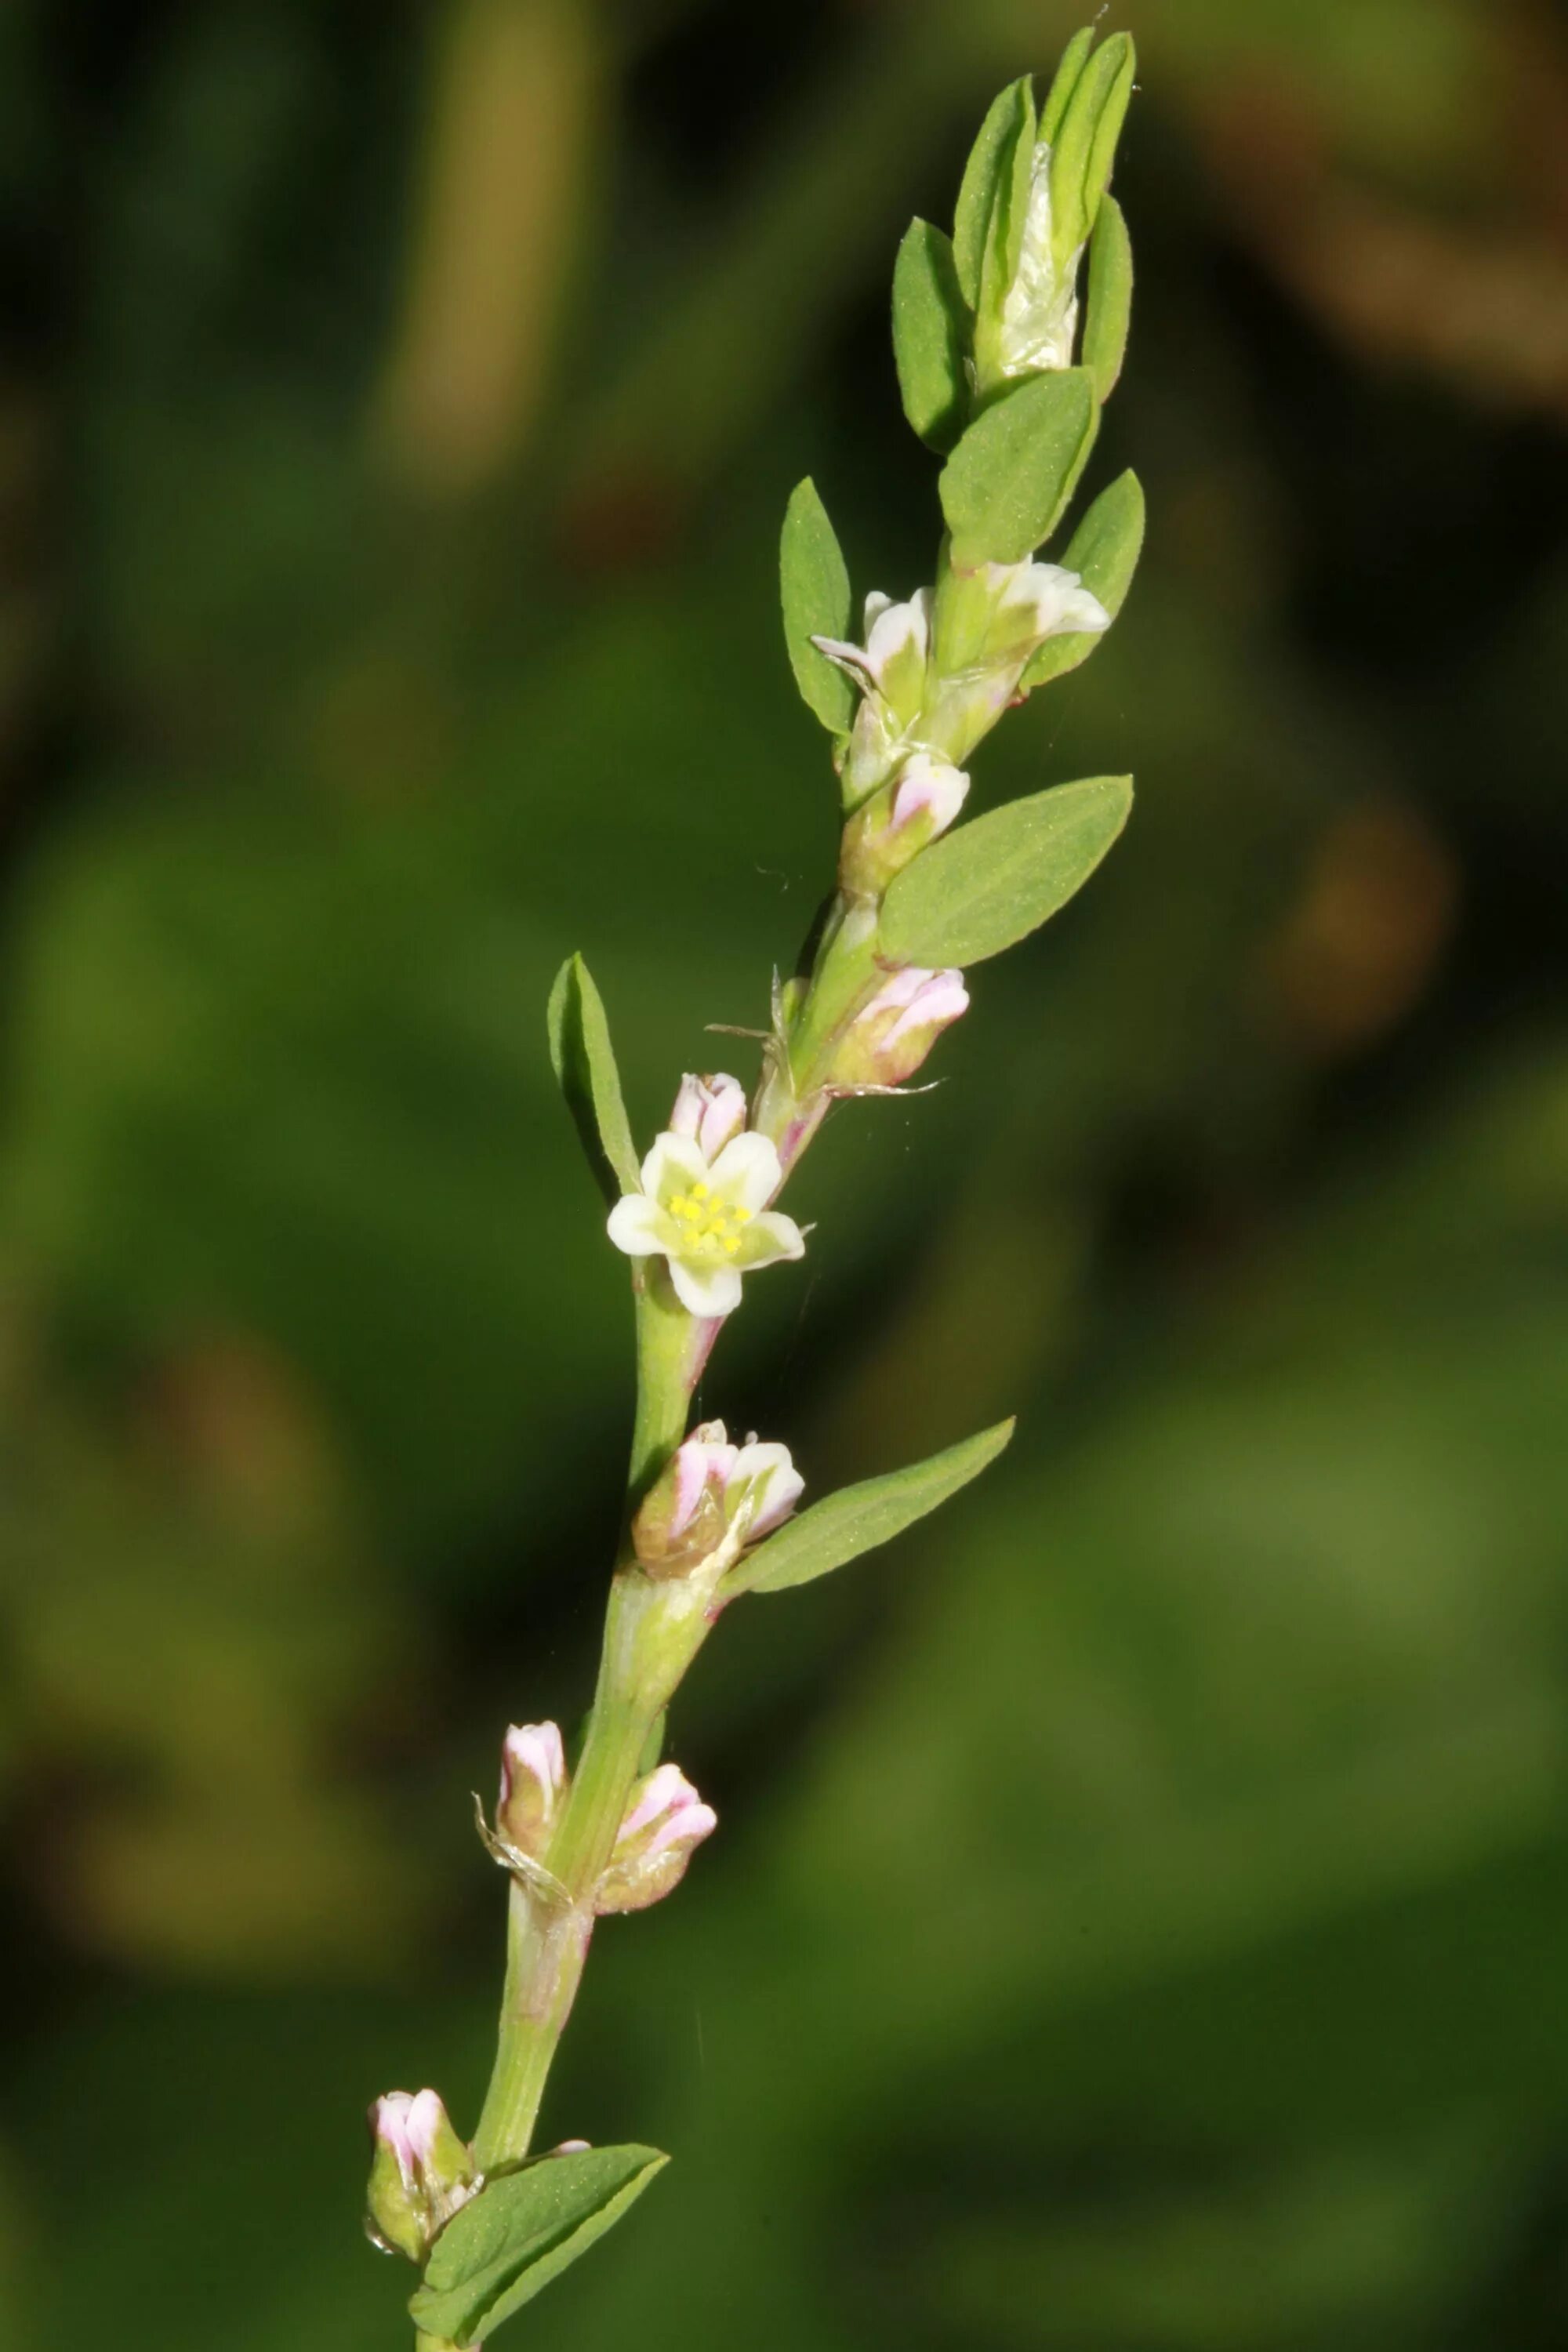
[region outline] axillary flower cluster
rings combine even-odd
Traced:
[[[1082,32],[1071,42],[1043,104],[1026,78],[1000,94],[966,167],[951,236],[916,220],[900,246],[894,282],[894,345],[908,421],[944,461],[938,484],[944,527],[935,581],[904,602],[868,596],[857,642],[848,569],[815,485],[801,483],[785,515],[780,572],[786,649],[805,701],[830,735],[843,823],[836,883],[795,975],[774,982],[755,1087],[724,1072],[684,1076],[664,1130],[639,1157],[626,1118],[605,1008],[580,957],[563,968],[549,1004],[551,1055],[609,1202],[607,1237],[631,1262],[638,1381],[630,1476],[594,1703],[575,1742],[552,1722],[514,1725],[504,1735],[499,1794],[481,1837],[510,1882],[507,1966],[494,2072],[473,2140],[461,2139],[435,2091],[388,2094],[374,2105],[368,2225],[377,2242],[421,2266],[410,2309],[424,2352],[479,2344],[621,2215],[666,2160],[656,2149],[569,2141],[531,2153],[541,2103],[598,1920],[643,1909],[675,1888],[719,1816],[665,1750],[668,1710],[687,1669],[731,1602],[808,1582],[896,1536],[975,1477],[1008,1443],[1010,1422],[802,1509],[804,1481],[786,1446],[692,1418],[695,1391],[749,1275],[803,1257],[808,1234],[775,1203],[826,1117],[847,1099],[901,1091],[971,1003],[969,972],[1045,922],[1088,879],[1126,821],[1131,781],[1109,776],[1060,785],[966,820],[971,757],[1003,714],[1092,655],[1126,596],[1142,540],[1142,494],[1130,474],[1100,492],[1058,563],[1038,559],[1080,483],[1125,350],[1132,284],[1126,227],[1107,186],[1133,81],[1131,42]]]

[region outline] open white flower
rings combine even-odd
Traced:
[[[775,1145],[752,1131],[734,1137],[710,1163],[697,1139],[667,1132],[657,1139],[641,1168],[642,1192],[624,1197],[611,1213],[607,1231],[616,1246],[632,1256],[664,1255],[677,1295],[690,1313],[706,1318],[727,1316],[742,1300],[742,1274],[804,1255],[804,1237],[792,1218],[765,1208],[783,1178]]]

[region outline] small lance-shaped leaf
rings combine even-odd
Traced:
[[[1114,163],[1116,147],[1130,100],[1135,69],[1135,51],[1129,35],[1113,35],[1086,62],[1068,100],[1051,157],[1050,175],[1053,217],[1053,249],[1058,268],[1065,268],[1095,226],[1100,199]]]
[[[977,307],[976,357],[982,382],[989,376],[992,341],[1000,330],[1005,305],[1019,267],[1031,194],[1037,121],[1032,85],[1026,79],[1014,86],[1018,94],[1016,114],[1009,140],[1000,150],[982,257],[980,293]]]
[[[1061,123],[1096,37],[1093,26],[1086,26],[1074,35],[1065,49],[1040,115],[1038,135],[1044,142],[1055,144]]]
[[[913,429],[928,446],[944,454],[952,447],[963,429],[969,394],[963,365],[969,331],[969,317],[957,278],[951,241],[938,229],[918,217],[912,222],[900,247],[893,279],[892,307],[895,355],[905,415]]]
[[[858,697],[851,680],[811,643],[814,635],[846,640],[852,630],[851,583],[837,539],[814,482],[808,477],[795,488],[786,509],[781,541],[781,593],[787,649],[799,690],[809,708],[830,732],[842,733],[851,725]]]
[[[1109,399],[1121,375],[1129,335],[1133,286],[1132,249],[1124,215],[1114,198],[1107,194],[1103,199],[1090,246],[1086,317],[1081,351],[1082,362],[1093,379],[1099,401]]]
[[[1016,562],[1026,560],[1050,533],[1067,505],[1088,458],[1099,421],[1091,378],[1083,368],[1031,375],[994,402],[967,428],[942,474],[939,490],[952,541],[952,561],[962,570],[987,562]]]
[[[972,310],[979,300],[987,240],[1000,182],[1013,173],[1019,133],[1026,114],[1034,118],[1031,79],[1026,77],[1007,86],[992,103],[973,148],[963,175],[954,217],[953,247],[959,284]]]
[[[1021,940],[1066,904],[1092,874],[1124,826],[1131,802],[1131,778],[1096,778],[1061,786],[1005,806],[957,829],[925,852],[893,882],[884,903],[881,931],[883,952],[895,962],[930,967],[969,966],[1003,951]]]
[[[743,1591],[774,1592],[811,1581],[890,1539],[931,1512],[980,1474],[1006,1446],[1016,1424],[1010,1419],[920,1464],[844,1489],[808,1508],[762,1544],[732,1571],[721,1589],[725,1597]]]
[[[1065,568],[1078,573],[1113,620],[1120,614],[1134,576],[1144,540],[1145,500],[1137,475],[1129,469],[1099,496],[1084,518],[1062,558]],[[1102,642],[1104,632],[1085,632],[1047,638],[1039,647],[1023,676],[1022,689],[1026,694],[1077,668]]]
[[[408,2305],[417,2327],[429,2336],[464,2347],[480,2342],[569,2265],[621,2217],[668,2159],[658,2149],[632,2145],[552,2156],[494,2179],[445,2226],[430,2255],[424,2281]]]
[[[631,1133],[602,999],[580,953],[564,962],[551,991],[546,1014],[552,1063],[597,1181],[609,1201],[639,1189],[639,1165]]]

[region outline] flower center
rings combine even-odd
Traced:
[[[689,1193],[676,1193],[668,1203],[668,1213],[681,1228],[683,1255],[733,1257],[740,1252],[742,1229],[751,1221],[752,1212],[713,1194],[709,1184],[700,1181],[692,1186]]]

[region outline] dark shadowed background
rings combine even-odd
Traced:
[[[1137,772],[1135,822],[1100,877],[1023,952],[982,970],[933,1095],[839,1118],[790,1202],[818,1226],[806,1264],[757,1282],[705,1388],[705,1408],[790,1442],[817,1493],[1020,1412],[1006,1461],[917,1538],[820,1587],[735,1610],[682,1695],[673,1748],[723,1817],[677,1900],[604,1931],[546,2116],[551,2137],[654,2139],[679,2159],[620,2232],[528,2315],[541,2345],[835,2352],[1547,2352],[1568,2334],[1568,9],[1549,0],[1117,0],[1142,58],[1120,179],[1142,269],[1132,353],[1096,469],[1143,475],[1152,541],[1128,613],[1089,667],[1013,718],[977,761],[976,805],[1085,772]],[[607,997],[639,1135],[661,1122],[681,1067],[750,1054],[702,1024],[757,1022],[826,881],[837,817],[823,738],[795,698],[776,618],[773,548],[790,486],[816,473],[864,592],[930,577],[935,470],[900,419],[885,320],[894,245],[911,211],[946,218],[970,134],[1001,81],[1052,61],[1079,12],[1047,0],[163,0],[15,1],[0,21],[0,1449],[1,2339],[45,2352],[380,2352],[411,2282],[358,2236],[366,2101],[434,2081],[472,2127],[499,1985],[502,1888],[469,1826],[504,1724],[584,1703],[628,1426],[627,1290],[547,1068],[542,1006],[562,955],[584,949]]]

